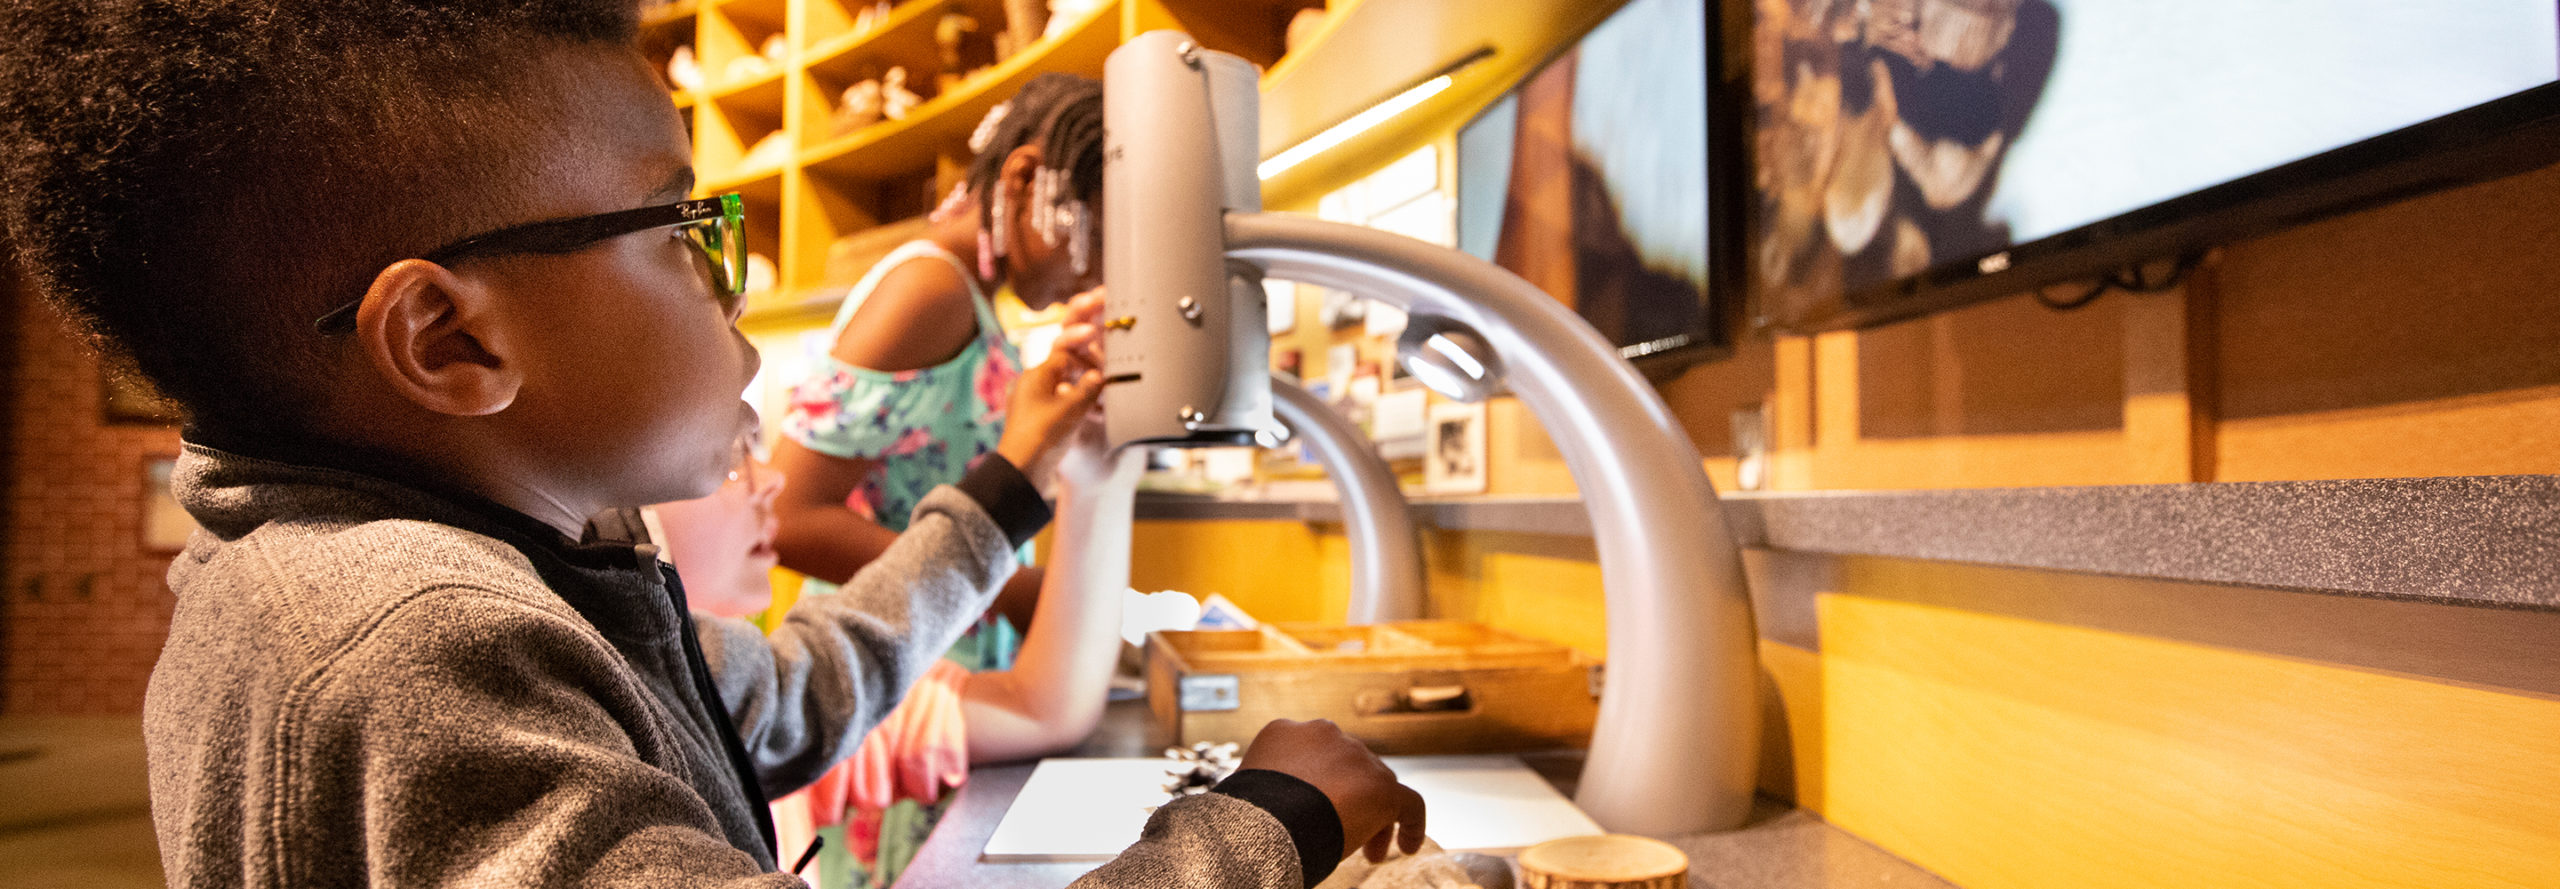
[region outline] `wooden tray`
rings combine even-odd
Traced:
[[[1248,742],[1270,719],[1330,719],[1383,755],[1504,752],[1586,746],[1597,709],[1595,673],[1599,661],[1565,647],[1462,621],[1408,621],[1360,626],[1270,624],[1256,631],[1164,631],[1150,634],[1147,649],[1148,698],[1154,716],[1152,742],[1170,747],[1198,742]]]

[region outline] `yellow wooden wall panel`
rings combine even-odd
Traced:
[[[1823,741],[1821,810],[1832,822],[1971,889],[2062,886],[2523,887],[2560,882],[2560,700],[1937,606],[1835,593],[1821,595]]]
[[[1497,627],[1561,643],[1596,657],[1605,656],[1605,614],[1599,572],[1593,563],[1546,554],[1496,550],[1482,554],[1483,590],[1480,614],[1465,616]]]
[[[1130,585],[1142,591],[1179,590],[1204,598],[1213,593],[1222,594],[1258,619],[1276,621],[1340,621],[1346,612],[1349,569],[1347,546],[1336,533],[1330,545],[1316,526],[1296,521],[1219,520],[1215,521],[1137,521],[1133,526]]]
[[[1600,576],[1592,543],[1586,538],[1557,535],[1429,530],[1424,534],[1427,591],[1434,617],[1485,622],[1501,629],[1565,645],[1596,657],[1605,656],[1605,620]]]
[[[1807,471],[1814,489],[1889,489],[2121,484],[2136,482],[2124,435],[2117,431],[2076,431],[2012,435],[1943,436],[1884,440],[1872,439],[1813,452]]]
[[[2220,295],[2216,321],[2222,480],[2247,480],[2554,472],[2560,461],[2560,314],[2560,262],[2560,216],[2548,211],[2560,193],[2560,165],[2318,222],[2232,246],[2217,265]]]
[[[2540,474],[2560,472],[2560,385],[2403,404],[2220,420],[2216,444],[2222,480],[2240,481],[2317,479],[2345,477],[2409,477],[2459,475]]]
[[[1131,586],[1144,591],[1175,589],[1199,596],[1220,593],[1260,619],[1276,621],[1340,623],[1348,612],[1350,544],[1338,525],[1282,520],[1154,520],[1134,523]],[[1605,654],[1605,621],[1599,570],[1588,539],[1557,535],[1426,531],[1424,552],[1431,617],[1479,621],[1503,629],[1569,646],[1596,657]]]
[[[1760,648],[1770,715],[1761,784],[1894,853],[1974,889],[2029,886],[2560,886],[2560,770],[2560,695],[2515,691],[2500,684],[2555,687],[2526,656],[2532,630],[2500,630],[2489,659],[2469,664],[2453,649],[2503,612],[1896,560],[1842,559],[1839,580],[1815,599],[1821,651],[1763,639]],[[1604,654],[1605,612],[1588,540],[1551,535],[1426,531],[1434,614],[1477,621]],[[1158,563],[1139,573],[1194,592],[1220,587],[1256,613],[1340,621],[1341,599],[1304,593],[1307,571],[1346,571],[1348,552],[1337,527],[1274,522],[1156,522],[1141,552],[1187,550],[1217,558]],[[2373,659],[2395,666],[2428,663],[2476,681],[2437,680],[2416,666],[2388,671],[2187,641],[2178,618],[2152,615],[2202,598],[2280,597],[2199,610],[2201,621],[2295,624],[2361,645],[2337,627],[2408,623],[2417,654]],[[1259,586],[1222,581],[1247,562],[1260,566]],[[2408,608],[2441,612],[2445,620],[2409,622]],[[2110,603],[2131,599],[2143,615],[2123,615]]]
[[[2211,434],[2211,404],[2200,405],[2191,395],[2211,372],[2189,346],[2192,329],[2191,313],[2199,304],[2184,289],[2165,293],[2125,295],[2123,310],[2123,420],[2125,479],[2130,483],[2181,483],[2211,480],[2209,466],[2200,466],[2198,438]],[[2211,283],[2190,283],[2209,292]]]

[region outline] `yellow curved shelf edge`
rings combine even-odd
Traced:
[[[1437,138],[1500,97],[1522,76],[1616,10],[1622,3],[1579,0],[1514,0],[1457,24],[1441,21],[1430,7],[1416,4],[1354,0],[1337,6],[1309,44],[1283,58],[1262,78],[1264,157],[1268,157],[1308,139],[1414,83],[1433,69],[1479,48],[1493,48],[1493,56],[1456,72],[1455,82],[1436,96],[1263,182],[1267,206],[1290,206],[1307,202]],[[1379,46],[1408,46],[1414,57],[1383,64],[1374,56]]]
[[[747,195],[754,211],[753,203],[770,201],[764,209],[778,208],[782,188],[781,181],[785,166],[778,164],[749,169],[727,171],[719,175],[706,177],[697,183],[696,191],[703,196],[737,192]]]
[[[777,114],[781,112],[784,102],[781,94],[785,69],[778,65],[772,71],[747,80],[724,83],[713,89],[705,91],[711,102],[731,102],[752,93],[769,89],[776,93],[769,109],[760,103],[755,106],[758,110],[769,110]]]

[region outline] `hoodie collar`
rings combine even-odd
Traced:
[[[657,568],[657,546],[609,540],[575,541],[541,521],[407,466],[356,450],[263,443],[250,453],[206,443],[190,430],[171,478],[173,496],[208,533],[223,541],[235,540],[271,522],[288,521],[356,524],[389,518],[434,522],[491,538],[521,553],[546,585],[602,632],[623,638],[660,636],[674,628],[684,606],[667,578]]]
[[[583,568],[627,568],[639,564],[632,543],[573,539],[540,520],[420,470],[417,465],[358,448],[292,440],[270,440],[253,443],[221,439],[190,428],[181,440],[185,451],[172,476],[173,495],[209,531],[230,540],[268,521],[289,516],[370,511],[434,521],[501,540],[533,557],[537,550]],[[241,496],[254,487],[259,497]]]

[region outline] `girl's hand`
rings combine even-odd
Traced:
[[[1015,380],[1008,401],[1006,427],[995,451],[1027,473],[1062,442],[1092,408],[1102,389],[1102,372],[1063,347]]]
[[[1061,321],[1061,334],[1053,346],[1056,351],[1073,354],[1094,368],[1106,368],[1102,351],[1101,316],[1104,310],[1105,288],[1098,287],[1070,298]]]

